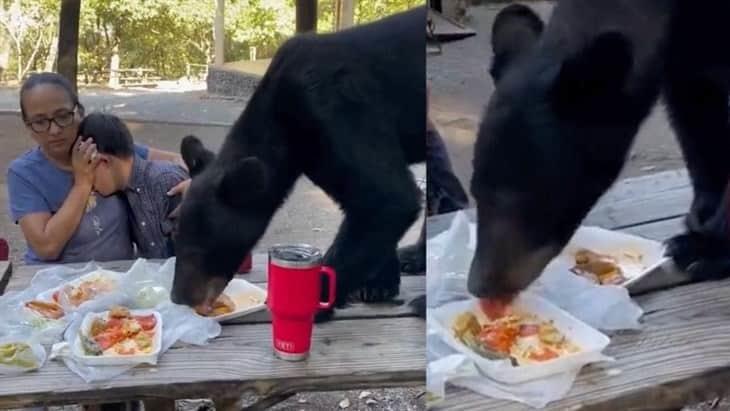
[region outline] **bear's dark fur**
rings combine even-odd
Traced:
[[[662,93],[687,164],[696,195],[687,218],[687,232],[668,241],[668,254],[698,280],[730,275],[730,249],[724,223],[722,197],[730,172],[730,140],[727,109],[730,53],[726,53],[730,2],[712,1],[700,4],[679,0],[619,0],[607,2],[561,0],[556,6],[550,21],[541,33],[537,15],[525,6],[510,6],[497,18],[492,39],[495,56],[491,71],[497,86],[484,115],[475,149],[474,168],[471,190],[477,202],[478,226],[477,250],[469,273],[468,290],[478,297],[503,297],[515,294],[529,285],[563,247],[592,207],[618,176],[640,125]],[[510,33],[521,33],[516,40]]]
[[[304,174],[342,206],[345,216],[334,241],[323,260],[337,271],[336,307],[342,307],[355,292],[365,302],[386,301],[399,293],[400,277],[397,243],[419,215],[421,193],[408,166],[424,161],[425,95],[425,6],[368,24],[328,35],[300,35],[289,40],[280,48],[243,113],[233,126],[216,157],[193,136],[183,139],[181,150],[194,178],[180,208],[176,240],[177,262],[172,294],[173,302],[197,305],[218,295],[232,277],[244,257],[263,235],[274,213],[281,207],[298,178]]]

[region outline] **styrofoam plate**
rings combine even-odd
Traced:
[[[121,274],[111,271],[100,269],[84,275],[72,281],[70,281],[59,286],[40,293],[37,297],[38,300],[49,301],[53,301],[53,294],[67,285],[74,287],[86,281],[101,277],[109,278],[118,286],[121,279]]]
[[[252,313],[260,311],[266,308],[266,303],[267,293],[264,289],[253,284],[243,279],[235,278],[229,282],[223,292],[235,303],[236,307],[234,311],[228,314],[217,316],[212,318],[220,322],[238,318]]]
[[[509,360],[490,360],[474,352],[455,337],[452,330],[452,325],[456,317],[466,311],[471,311],[479,318],[485,318],[476,299],[457,301],[429,310],[428,325],[434,328],[445,342],[452,348],[470,358],[481,371],[495,380],[507,383],[519,383],[549,376],[576,369],[593,362],[601,361],[607,359],[601,353],[610,342],[609,337],[594,329],[548,301],[528,291],[521,293],[512,304],[514,308],[536,315],[543,320],[552,320],[556,328],[580,348],[579,352],[568,354],[546,362],[512,366]]]
[[[162,343],[162,331],[163,329],[162,318],[158,311],[151,310],[130,310],[131,315],[136,316],[141,316],[154,315],[157,321],[154,331],[153,348],[151,352],[147,354],[131,355],[106,355],[94,356],[85,354],[82,346],[81,339],[77,337],[71,347],[72,354],[77,361],[86,365],[93,366],[105,366],[128,365],[145,363],[155,365],[160,352]],[[88,336],[93,320],[100,317],[104,319],[108,318],[108,311],[97,313],[88,313],[84,318],[79,331]]]
[[[630,234],[592,226],[581,226],[576,232],[563,250],[550,264],[547,268],[571,269],[575,264],[574,254],[582,247],[615,258],[627,280],[618,286],[627,287],[636,282],[662,265],[669,259],[663,255],[666,246],[659,242]]]

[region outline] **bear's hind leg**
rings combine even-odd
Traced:
[[[723,199],[730,175],[730,161],[727,156],[730,151],[730,128],[728,124],[728,91],[726,86],[700,75],[683,75],[672,71],[664,91],[665,101],[686,162],[694,191],[694,198],[686,220],[687,232],[670,239],[667,244],[667,254],[672,257],[678,268],[685,270],[697,280],[711,279],[730,275],[730,249],[728,245],[727,212],[728,206]]]

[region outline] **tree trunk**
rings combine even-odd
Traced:
[[[119,88],[120,84],[119,77],[120,62],[119,51],[118,46],[115,46],[112,53],[113,53],[110,61],[110,66],[109,87],[114,89]]]
[[[58,50],[58,36],[54,36],[51,41],[49,47],[49,51],[46,60],[44,70],[46,72],[52,72],[55,68]]]
[[[5,48],[1,48],[3,49],[0,49],[0,83],[3,79],[4,74],[9,64],[9,56],[10,54],[9,49]]]
[[[17,73],[18,81],[21,82],[23,81],[23,66],[22,49],[20,45],[16,43],[16,55]]]
[[[215,45],[214,54],[215,52],[214,61],[215,65],[220,66],[225,63],[225,28],[224,30],[225,15],[224,0],[217,0],[216,13],[214,27],[214,39]]]
[[[335,16],[336,14],[335,25],[335,30],[338,31],[354,26],[354,20],[355,0],[336,0],[335,7],[336,5]]]
[[[60,15],[58,50],[58,73],[66,77],[75,91],[77,87],[78,53],[79,25],[81,0],[62,0]]]
[[[296,0],[296,33],[316,32],[317,28],[317,0]]]

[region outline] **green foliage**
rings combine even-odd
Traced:
[[[107,78],[111,57],[117,48],[122,68],[142,67],[153,68],[164,78],[179,78],[186,73],[186,63],[207,64],[213,61],[213,25],[215,14],[216,0],[82,0],[79,42],[79,69],[81,76],[90,81],[102,81]],[[38,71],[46,69],[53,56],[57,35],[60,0],[0,0],[0,65],[4,53],[10,55],[10,64],[5,69],[5,76],[11,73],[21,77],[28,71]],[[295,25],[294,0],[225,0],[226,57],[228,61],[248,59],[250,47],[255,47],[258,59],[271,57],[282,42],[294,33]],[[424,0],[356,0],[355,23],[363,23],[422,4]],[[334,29],[334,0],[319,0],[318,31],[327,32]]]

